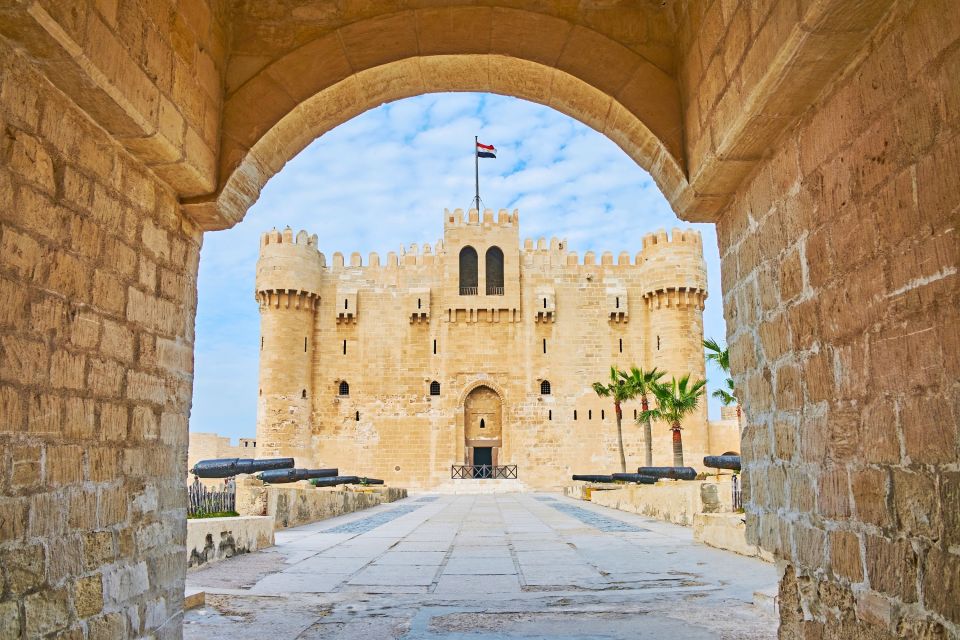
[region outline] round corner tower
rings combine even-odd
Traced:
[[[670,236],[664,229],[643,237],[643,247],[637,261],[643,268],[643,294],[647,332],[645,344],[644,362],[665,372],[667,377],[690,374],[691,380],[704,379],[706,375],[703,348],[703,311],[707,293],[707,275],[700,232],[692,229],[673,229]],[[705,398],[694,416],[684,427],[685,464],[697,464],[709,447],[707,424],[707,403]],[[667,446],[660,446],[657,450],[668,451]]]
[[[257,265],[255,295],[260,308],[261,332],[257,425],[258,457],[294,457],[298,467],[312,466],[313,454],[311,445],[312,425],[311,417],[313,400],[312,375],[314,330],[324,259],[317,249],[317,236],[301,231],[295,235],[288,226],[283,232],[272,231],[262,235]]]

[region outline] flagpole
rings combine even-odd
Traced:
[[[480,209],[479,186],[479,157],[478,136],[475,136],[475,144],[474,148],[475,158],[475,206],[479,214]]]

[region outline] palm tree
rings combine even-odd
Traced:
[[[627,382],[633,389],[634,397],[639,396],[641,400],[641,410],[646,413],[649,409],[648,394],[653,394],[655,386],[659,384],[659,380],[666,374],[656,368],[646,371],[632,366],[629,375],[625,378]],[[645,445],[645,466],[652,466],[652,432],[650,420],[646,418],[643,422]]]
[[[704,339],[703,345],[707,351],[706,360],[715,362],[727,376],[725,380],[726,389],[718,389],[713,392],[712,396],[718,398],[725,407],[731,404],[736,404],[737,416],[739,421],[741,414],[741,406],[739,400],[735,394],[734,383],[732,379],[729,375],[730,371],[729,366],[729,349],[720,347],[719,343],[713,339]]]
[[[696,410],[700,397],[704,395],[706,380],[698,380],[691,383],[689,373],[678,379],[674,376],[669,383],[658,385],[654,388],[654,393],[657,403],[657,407],[641,413],[637,420],[660,420],[668,423],[673,433],[673,444],[674,466],[683,466],[683,456],[681,432],[681,422],[689,414]]]
[[[599,397],[613,397],[616,419],[619,452],[621,467],[621,472],[626,472],[626,466],[622,433],[622,418],[621,403],[634,397],[633,387],[627,383],[625,373],[618,370],[614,367],[610,367],[610,383],[594,382],[592,387]]]

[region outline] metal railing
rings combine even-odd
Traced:
[[[517,479],[517,465],[451,465],[451,479]]]
[[[460,287],[459,289],[460,295],[478,295],[478,287]]]
[[[740,478],[739,474],[734,474],[731,478],[732,502],[733,510],[738,511],[742,509],[742,492]]]
[[[486,295],[493,295],[504,296],[504,287],[500,286],[486,286]]]
[[[188,486],[188,516],[201,516],[213,513],[235,512],[236,500],[236,489],[234,479],[230,478],[220,489],[211,489],[203,485],[196,477],[193,483]]]

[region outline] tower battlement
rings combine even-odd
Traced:
[[[263,298],[259,294],[275,292],[303,293],[318,297],[320,284],[319,278],[326,266],[324,255],[317,250],[317,234],[310,235],[304,229],[296,233],[288,226],[281,232],[274,229],[261,235],[259,258],[257,264],[255,289],[258,299]]]
[[[448,208],[444,210],[444,228],[471,225],[484,225],[511,226],[515,227],[519,225],[519,212],[515,209],[512,213],[505,209],[500,209],[495,217],[493,209],[486,209],[481,213],[476,209],[471,209],[466,212],[466,217],[462,208],[458,208],[451,212]]]
[[[674,227],[670,236],[662,229],[643,237],[643,248],[637,256],[637,262],[645,271],[643,281],[644,285],[643,296],[656,304],[681,305],[691,304],[702,307],[707,294],[707,282],[706,265],[703,258],[701,233],[692,229],[682,230]]]

